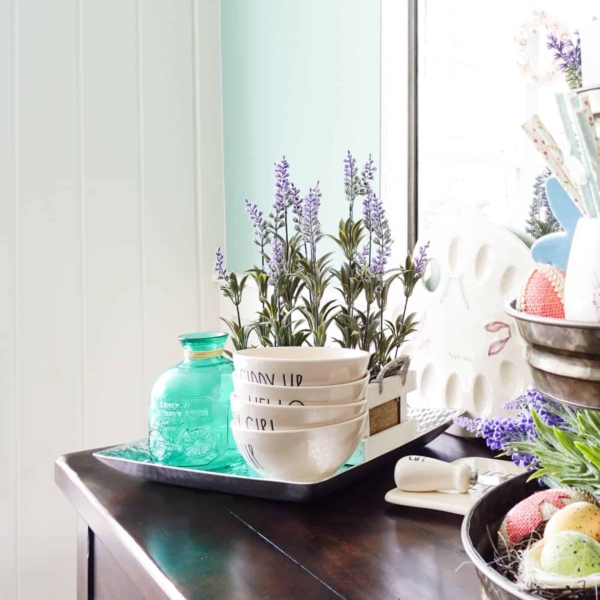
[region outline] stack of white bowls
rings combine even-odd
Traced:
[[[233,417],[231,428],[238,448],[251,468],[264,476],[281,480],[299,482],[317,482],[331,476],[348,461],[367,432],[368,420],[366,392],[369,379],[368,368],[369,354],[365,351],[337,348],[289,347],[247,349],[234,353],[234,392],[231,396],[231,406]]]

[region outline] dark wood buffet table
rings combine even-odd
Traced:
[[[234,599],[328,599],[411,600],[476,599],[481,596],[474,568],[469,564],[456,571],[467,559],[459,538],[462,517],[435,511],[389,505],[384,500],[385,493],[394,487],[392,464],[358,482],[312,504],[295,504],[208,492],[147,481],[118,472],[94,458],[89,450],[57,459],[55,480],[79,513],[78,600],[135,600],[139,598]],[[464,456],[492,456],[480,440],[465,440],[444,434],[420,453],[449,461]]]

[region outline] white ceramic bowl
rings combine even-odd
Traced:
[[[364,415],[343,423],[321,427],[281,431],[259,431],[239,428],[232,422],[231,429],[238,448],[249,466],[258,473],[279,480],[298,482],[318,482],[330,477],[351,457],[367,430],[368,411]]]
[[[234,374],[233,379],[234,390],[237,396],[251,402],[266,404],[312,406],[318,405],[345,404],[362,400],[366,395],[369,379],[369,374],[355,382],[331,386],[303,387],[295,387],[273,386],[254,383],[242,380]]]
[[[278,385],[288,387],[301,387],[334,385],[357,381],[366,375],[370,353],[360,350],[331,347],[305,347],[264,347],[234,352],[233,359],[236,374],[241,379],[249,382],[267,385]]]
[[[334,404],[319,406],[311,406],[264,404],[250,402],[231,393],[231,408],[234,422],[238,427],[261,431],[276,431],[326,426],[351,420],[363,414],[367,407],[367,399],[349,404]]]

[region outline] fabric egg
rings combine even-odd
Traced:
[[[522,285],[518,300],[518,309],[526,313],[546,317],[561,319],[565,319],[564,303],[565,272],[549,264],[538,264],[528,275]]]
[[[548,521],[544,534],[545,538],[563,531],[574,531],[590,536],[600,543],[600,508],[592,503],[586,502],[574,502],[554,514]]]
[[[570,531],[562,531],[544,539],[545,543],[541,554],[540,565],[544,571],[570,577],[585,577],[600,572],[600,545],[597,541],[582,533]]]
[[[513,546],[539,527],[542,523],[549,520],[555,513],[576,502],[585,502],[597,504],[595,498],[587,492],[576,488],[561,488],[545,490],[535,493],[513,507],[507,514],[498,531],[498,543],[499,547]]]

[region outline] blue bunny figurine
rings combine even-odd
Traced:
[[[577,223],[582,215],[574,202],[565,191],[556,177],[550,177],[545,184],[547,197],[553,214],[565,231],[547,235],[536,241],[531,250],[531,256],[536,263],[542,263],[551,264],[561,269],[566,270],[573,237]]]

